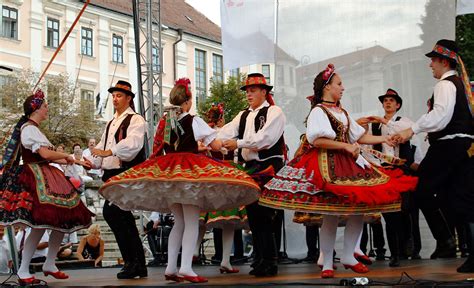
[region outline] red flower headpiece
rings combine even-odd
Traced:
[[[333,64],[330,63],[323,72],[323,73],[322,77],[325,82],[324,85],[327,85],[331,79],[335,72],[335,68]]]
[[[224,114],[224,104],[222,103],[212,103],[212,105],[208,112],[207,113],[207,117],[209,122],[217,121],[222,118],[223,118]]]
[[[190,92],[189,86],[191,83],[191,81],[187,78],[181,78],[177,80],[176,79],[175,86],[179,86],[180,85],[185,87],[186,95],[190,98],[192,95],[191,90]]]
[[[31,101],[30,105],[32,109],[32,113],[33,112],[40,108],[44,101],[44,94],[41,89],[38,89],[34,94],[34,96],[32,100]]]

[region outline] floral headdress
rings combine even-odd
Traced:
[[[191,83],[191,81],[187,78],[181,78],[175,81],[175,86],[184,86],[185,88],[186,95],[188,98],[188,99],[192,97],[192,94],[189,87]]]
[[[323,86],[326,86],[328,84],[335,73],[335,66],[331,63],[329,63],[323,72],[322,79],[325,81]]]
[[[39,109],[43,103],[45,98],[44,94],[41,89],[38,89],[33,96],[34,96],[30,103],[30,107],[32,108],[32,112],[33,112]]]
[[[206,117],[207,115],[208,122],[216,122],[224,116],[224,104],[222,103],[212,103],[211,107],[207,113]]]

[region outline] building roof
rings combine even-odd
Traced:
[[[352,52],[313,63],[303,66],[297,68],[296,71],[297,77],[307,76],[309,71],[314,78],[314,73],[321,71],[330,63],[334,64],[336,68],[336,71],[346,70],[350,70],[359,67],[367,62],[373,62],[375,56],[380,61],[387,55],[394,52],[379,45],[377,45],[364,49],[362,49]]]
[[[190,34],[210,40],[221,44],[221,31],[220,27],[183,0],[161,0],[161,18],[162,24],[167,26],[175,30],[182,29],[185,33]],[[95,6],[101,7],[112,11],[131,16],[133,15],[133,8],[132,1],[128,0],[91,0],[90,3]]]

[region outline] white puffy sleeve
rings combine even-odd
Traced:
[[[348,114],[349,122],[349,141],[350,143],[354,143],[366,133],[366,130],[360,125],[350,116]]]
[[[213,129],[201,118],[197,116],[194,116],[193,119],[192,125],[194,136],[196,141],[202,141],[205,146],[208,146],[217,136],[217,131]]]
[[[333,130],[329,120],[325,112],[320,107],[314,107],[310,113],[307,120],[307,127],[306,134],[307,140],[312,144],[317,138],[321,138],[336,139],[336,132]]]
[[[21,131],[21,141],[23,146],[28,149],[35,153],[42,147],[53,147],[53,146],[42,132],[36,126],[32,125],[24,125]]]

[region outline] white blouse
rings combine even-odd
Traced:
[[[331,125],[328,117],[324,111],[320,107],[316,107],[312,109],[312,110],[308,118],[307,123],[307,127],[306,136],[309,143],[313,143],[317,138],[326,138],[334,140],[336,137],[336,133],[333,129]],[[365,129],[361,126],[351,117],[347,118],[343,111],[338,108],[329,107],[328,110],[337,120],[341,121],[346,129],[349,122],[349,142],[354,143],[365,134]]]
[[[212,128],[201,118],[197,116],[193,117],[192,127],[195,140],[195,141],[199,141],[203,142],[204,145],[207,146],[215,139],[217,135],[217,131]],[[184,113],[183,113],[178,116],[178,120],[182,119],[184,117],[190,113],[186,112]]]
[[[21,129],[21,142],[23,146],[27,149],[31,150],[33,153],[37,153],[38,150],[42,147],[47,147],[49,148],[53,146],[43,133],[39,129],[39,128],[34,125],[28,124],[30,123],[25,123]]]
[[[336,134],[331,125],[328,117],[321,107],[314,107],[312,110],[308,118],[306,135],[307,139],[311,144],[318,138],[327,138],[333,140],[336,138]],[[354,143],[366,133],[365,129],[361,126],[350,116],[347,118],[343,111],[336,107],[328,107],[329,112],[339,121],[341,121],[346,130],[349,122],[349,143]],[[361,168],[370,167],[369,162],[360,155],[355,161]]]

